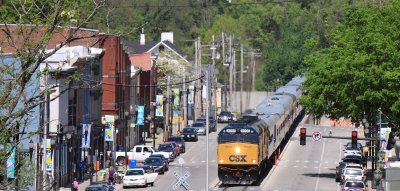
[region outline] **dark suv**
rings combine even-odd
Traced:
[[[168,141],[172,141],[176,142],[176,143],[179,147],[181,153],[184,153],[185,151],[185,143],[182,137],[180,136],[170,136],[168,139]]]

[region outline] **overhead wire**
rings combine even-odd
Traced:
[[[182,82],[170,84],[164,84],[146,85],[136,85],[126,84],[108,83],[99,81],[88,79],[83,78],[82,80],[87,81],[100,83],[98,85],[104,84],[105,85],[121,86],[130,87],[156,87],[169,86],[173,86],[185,84],[193,82],[197,80],[203,79],[204,77],[204,75],[201,76],[201,77],[194,79]]]

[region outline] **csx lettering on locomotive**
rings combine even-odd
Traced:
[[[229,160],[232,162],[247,162],[245,158],[248,156],[246,155],[230,155]]]

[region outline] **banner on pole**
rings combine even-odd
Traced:
[[[90,140],[91,128],[91,124],[83,124],[82,131],[82,148],[90,148]]]
[[[10,156],[8,157],[7,162],[7,178],[15,178],[14,174],[15,164],[15,147],[12,151]]]
[[[144,125],[144,106],[138,106],[138,112],[137,121],[137,125]]]
[[[162,118],[163,114],[163,95],[156,95],[156,116],[161,116]]]
[[[105,134],[105,141],[113,141],[114,122],[114,116],[112,115],[105,115],[105,122],[106,120],[105,129],[106,133]]]
[[[192,85],[189,86],[188,100],[188,104],[193,104],[194,90],[194,86]]]
[[[178,106],[179,104],[179,88],[173,88],[172,91],[173,91],[174,99],[174,105]]]
[[[46,160],[46,170],[50,171],[51,169],[52,171],[52,160],[51,145],[51,139],[47,139],[46,142],[47,147],[46,152],[46,156],[45,154]]]

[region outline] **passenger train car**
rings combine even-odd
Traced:
[[[302,94],[302,84],[306,78],[298,76],[292,79],[289,83],[284,86],[279,88],[273,95],[268,96],[250,113],[245,114],[236,122],[230,124],[222,129],[218,135],[218,174],[220,181],[224,184],[244,184],[246,185],[253,184],[267,167],[277,156],[281,143],[290,137],[290,130],[293,130],[295,121],[303,114],[303,110],[299,103],[299,99]]]

